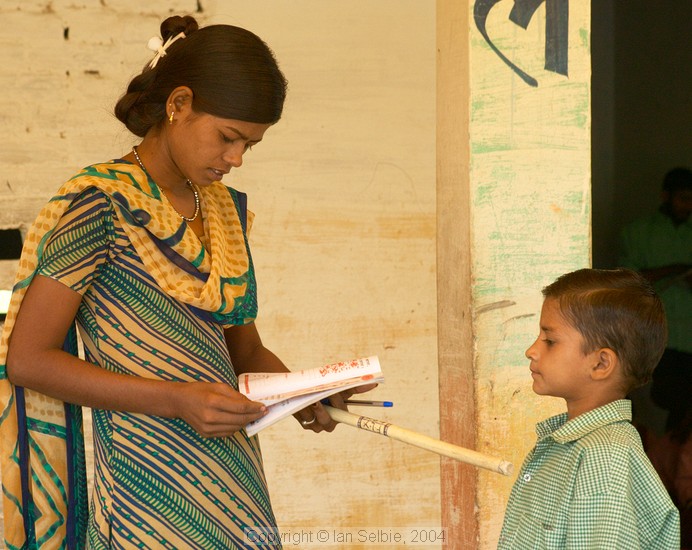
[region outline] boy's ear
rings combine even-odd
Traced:
[[[604,380],[612,376],[616,371],[619,361],[619,360],[615,352],[609,348],[602,348],[593,353],[596,360],[595,364],[591,369],[591,378],[594,380]]]

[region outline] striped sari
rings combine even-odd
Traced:
[[[5,540],[8,548],[82,548],[86,542],[90,548],[249,548],[247,530],[263,532],[276,528],[268,495],[258,441],[241,431],[229,438],[203,438],[182,420],[105,410],[92,410],[94,441],[94,485],[90,500],[86,496],[80,408],[10,384],[4,372],[7,343],[25,290],[36,273],[55,279],[83,295],[75,322],[84,343],[84,359],[110,371],[160,380],[224,382],[238,387],[223,333],[224,327],[253,321],[257,308],[254,273],[242,217],[244,195],[219,183],[200,189],[207,246],[178,218],[159,190],[139,168],[121,160],[87,167],[69,181],[40,213],[27,238],[0,346],[0,461],[4,494]],[[76,353],[76,336],[71,329],[65,349]]]

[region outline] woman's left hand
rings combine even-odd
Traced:
[[[304,429],[313,431],[317,433],[324,431],[331,432],[334,430],[337,424],[331,417],[327,411],[321,403],[317,402],[295,413],[294,417],[300,422]],[[340,392],[328,397],[329,403],[332,407],[347,410],[346,401],[350,397],[355,394],[364,393],[377,387],[377,384],[368,384]]]

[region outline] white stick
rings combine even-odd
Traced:
[[[329,406],[324,406],[334,421],[392,438],[405,443],[478,467],[486,469],[505,475],[511,475],[514,466],[509,462],[449,443],[379,420],[364,416],[357,415],[346,411]]]

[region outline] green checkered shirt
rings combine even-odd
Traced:
[[[566,414],[557,415],[537,424],[537,444],[526,458],[510,495],[498,548],[502,550],[581,549],[634,550],[639,549],[680,550],[679,514],[643,450],[639,435],[631,423],[631,403],[627,400],[618,400],[583,414],[568,422]]]

